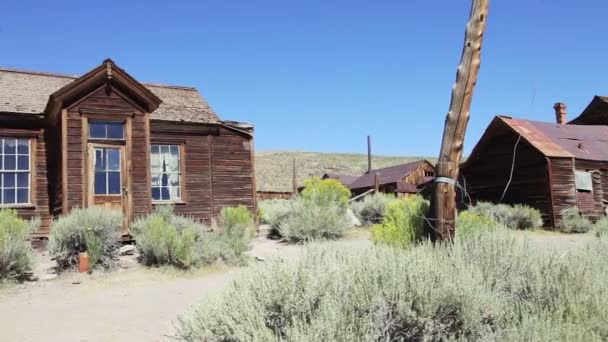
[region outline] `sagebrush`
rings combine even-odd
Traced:
[[[121,211],[95,206],[87,208],[74,208],[69,214],[61,216],[53,221],[48,246],[49,252],[57,261],[62,269],[78,265],[79,253],[88,252],[91,268],[98,267],[109,269],[114,266],[118,258],[118,253],[121,242],[121,231],[123,223],[123,215]]]
[[[259,204],[260,210],[262,214],[261,217],[261,223],[269,225],[269,235],[280,235],[279,231],[280,223],[288,216],[290,209],[290,200],[282,199],[273,199],[269,200],[260,201]]]
[[[141,255],[142,262],[147,265],[170,265],[184,269],[213,263],[220,260],[230,264],[237,264],[242,263],[249,243],[255,232],[251,213],[245,207],[229,208],[224,208],[219,218],[220,226],[213,231],[199,221],[189,217],[174,214],[171,206],[157,206],[152,213],[135,221],[131,227]]]
[[[413,243],[421,238],[423,233],[430,204],[419,195],[414,195],[390,203],[381,223],[373,226],[371,229],[372,239],[376,242],[404,248],[409,246]]]
[[[0,280],[8,279],[17,280],[23,280],[30,269],[33,261],[33,252],[30,242],[28,241],[30,233],[36,229],[41,221],[37,220],[27,221],[20,218],[15,210],[4,209],[0,211]]]
[[[517,241],[504,229],[472,229],[479,232],[456,237],[453,244],[437,245],[427,242],[406,250],[375,245],[365,249],[341,248],[334,246],[311,246],[296,263],[271,262],[255,270],[247,277],[238,281],[221,296],[204,301],[196,310],[179,318],[178,338],[185,341],[513,341],[604,341],[608,339],[608,262],[608,239],[602,237],[591,242],[588,248],[572,251],[566,256],[550,249],[534,248]]]
[[[585,233],[593,229],[593,223],[579,212],[578,208],[574,207],[563,211],[562,214],[562,218],[561,222],[558,227],[559,230],[565,233]]]
[[[489,218],[498,223],[502,224],[511,229],[525,230],[543,227],[543,222],[541,214],[539,210],[526,205],[516,204],[512,206],[507,204],[495,204],[488,202],[478,202],[477,204],[469,208],[469,211],[478,215]]]
[[[351,203],[351,207],[355,215],[363,225],[370,225],[377,224],[381,222],[387,210],[390,203],[396,200],[394,195],[379,193],[375,193],[369,196],[365,196],[362,200]]]

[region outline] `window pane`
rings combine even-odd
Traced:
[[[108,164],[108,170],[115,171],[121,170],[120,169],[120,150],[116,149],[106,149],[107,158]]]
[[[165,155],[169,153],[169,146],[167,145],[161,145],[161,152],[164,156]]]
[[[108,172],[108,194],[120,194],[121,192],[121,187],[120,172]]]
[[[29,203],[29,192],[27,188],[23,189],[18,189],[17,192],[17,203],[23,203],[21,204],[28,203]]]
[[[15,173],[5,173],[3,176],[3,187],[6,188],[14,188],[15,186]]]
[[[159,145],[151,145],[151,154],[158,154],[160,150],[160,149]]]
[[[151,186],[154,187],[160,186],[160,175],[156,174],[152,174],[151,177],[152,177]]]
[[[179,147],[176,145],[171,145],[170,148],[170,152],[172,156],[173,157],[179,159]]]
[[[152,190],[152,199],[155,200],[161,200],[160,195],[160,188],[156,187],[153,187]]]
[[[124,124],[121,122],[108,122],[107,125],[107,138],[110,139],[123,139],[124,137],[124,128],[123,130]]]
[[[29,173],[18,173],[17,176],[17,187],[20,187],[25,188],[29,187]]]
[[[23,139],[19,139],[18,142],[18,146],[17,150],[19,154],[29,154],[29,140]]]
[[[3,192],[3,196],[4,202],[2,203],[9,204],[14,204],[15,202],[15,189],[4,189]]]
[[[169,200],[170,198],[169,188],[167,187],[162,187],[161,190],[161,199],[164,200]]]
[[[95,172],[94,182],[95,194],[106,194],[106,173],[104,172]]]
[[[180,193],[180,187],[175,187],[175,186],[170,188],[171,192],[171,198],[172,200],[176,200],[181,198]]]
[[[169,175],[169,182],[171,186],[179,186],[179,174],[174,173]]]
[[[16,152],[16,139],[4,139],[4,154],[15,154]]]
[[[104,151],[103,149],[95,149],[95,163],[94,161],[95,166],[95,170],[98,171],[105,170],[106,166],[105,160]]]
[[[168,186],[168,174],[164,173],[166,174],[162,174],[161,179],[161,185],[164,186]]]
[[[102,139],[106,138],[106,127],[103,122],[90,121],[89,126],[89,137],[91,138],[98,139]]]
[[[29,170],[29,158],[27,155],[21,156],[21,155],[17,157],[18,159],[18,170],[22,170],[25,171]]]
[[[16,166],[16,156],[14,155],[5,155],[4,158],[4,169],[7,170],[15,170]]]

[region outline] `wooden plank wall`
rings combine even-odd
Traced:
[[[420,164],[417,168],[408,175],[401,180],[402,183],[417,184],[423,183],[425,177],[425,172],[432,172],[435,176],[435,167],[428,162],[425,162]]]
[[[572,158],[550,158],[550,171],[551,178],[550,178],[553,201],[553,210],[555,218],[555,226],[557,227],[561,224],[562,214],[563,211],[577,205],[576,195],[574,183],[574,176],[572,171],[574,167]]]
[[[255,202],[253,184],[253,164],[251,152],[252,144],[251,138],[243,134],[221,127],[218,136],[214,137],[213,141],[212,152],[213,206],[215,216],[218,215],[222,207],[229,206],[244,205],[253,211],[255,206]]]
[[[489,137],[485,144],[479,148],[478,154],[468,161],[462,169],[460,182],[466,186],[467,191],[473,202],[482,201],[499,202],[503,192],[508,182],[512,164],[514,147],[519,136],[509,130],[503,130]],[[540,210],[545,226],[552,226],[553,217],[547,164],[544,156],[522,138],[517,148],[513,177],[502,202],[509,204],[527,204]]]
[[[293,196],[292,192],[277,192],[261,191],[257,191],[257,200],[259,201],[263,200],[278,199],[289,199]]]
[[[576,159],[574,162],[574,169],[582,171],[588,171],[592,173],[593,187],[593,192],[578,192],[577,196],[579,200],[577,205],[583,215],[594,221],[604,216],[604,206],[603,201],[607,199],[604,194],[604,185],[608,180],[606,179],[607,171],[606,164],[605,162],[591,161]]]

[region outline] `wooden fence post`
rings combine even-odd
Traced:
[[[374,181],[375,187],[374,186],[375,192],[375,193],[379,193],[380,187],[380,173],[376,172],[374,177]]]
[[[297,158],[293,158],[292,173],[292,197],[294,197],[298,195],[297,178],[296,159]]]
[[[437,165],[437,177],[434,184],[434,194],[431,200],[431,211],[434,216],[430,221],[431,236],[435,239],[444,240],[449,240],[453,238],[455,229],[456,209],[456,195],[455,188],[459,173],[459,166],[462,156],[463,145],[475,83],[476,83],[480,64],[481,49],[489,4],[489,0],[473,0],[469,20],[466,27],[464,45],[455,83],[452,90],[450,105],[445,124],[441,148]]]

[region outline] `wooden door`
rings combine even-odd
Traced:
[[[88,187],[87,191],[88,197],[88,206],[96,205],[122,211],[125,219],[123,226],[123,234],[128,233],[128,225],[130,214],[128,206],[128,189],[125,146],[89,143],[88,148]]]

